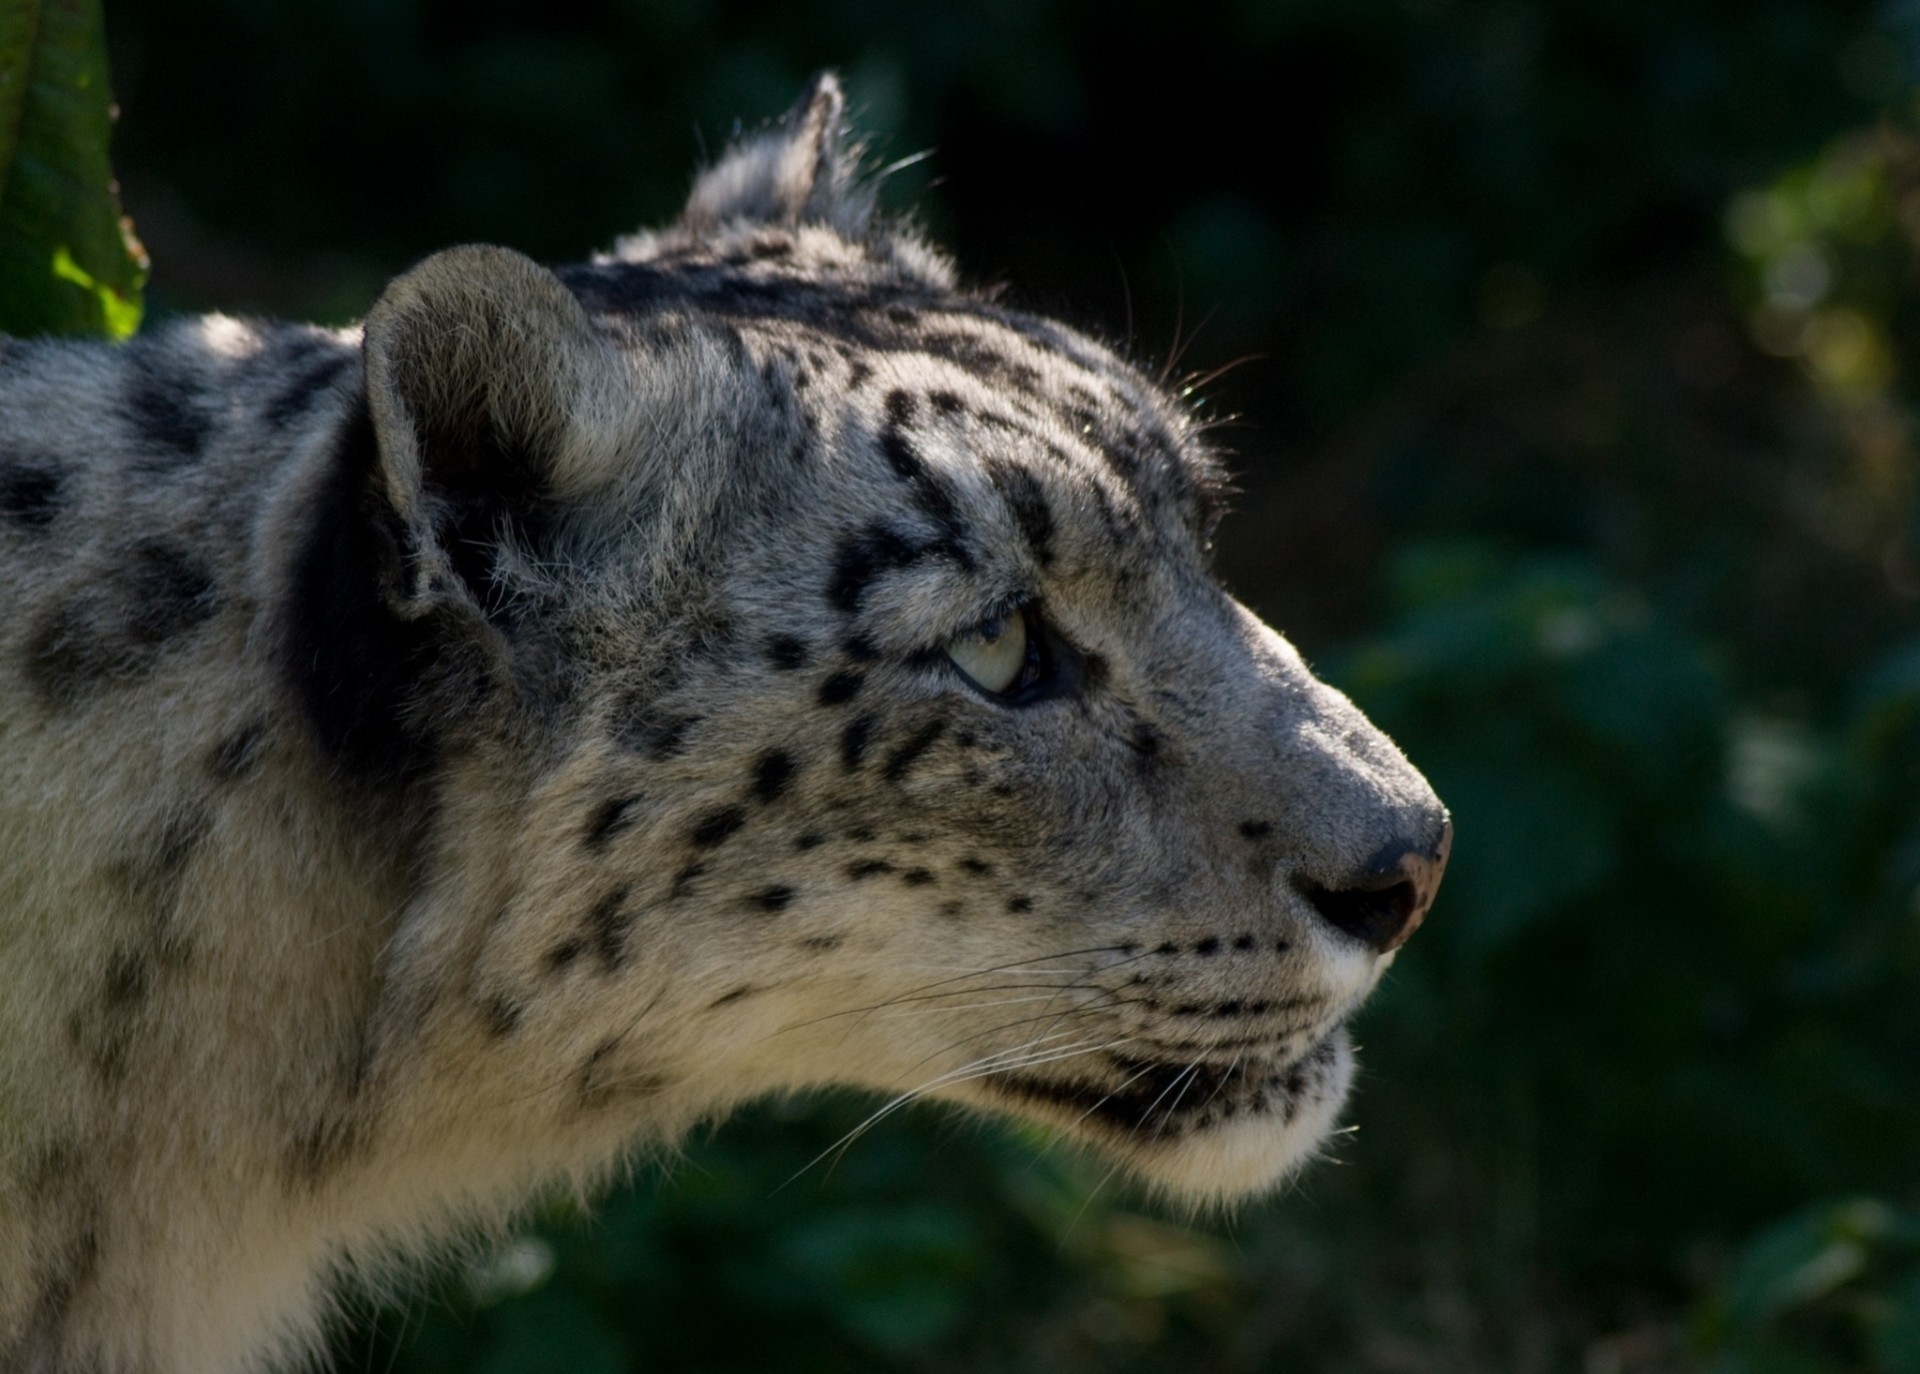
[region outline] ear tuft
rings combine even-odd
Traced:
[[[689,230],[702,231],[741,221],[792,228],[807,222],[827,224],[847,236],[860,236],[873,214],[873,187],[859,176],[861,147],[849,137],[845,117],[845,98],[836,74],[823,71],[814,77],[807,91],[772,129],[734,144],[718,162],[698,177],[680,221]]]

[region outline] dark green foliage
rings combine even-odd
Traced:
[[[1909,1374],[1920,1369],[1920,1215],[1868,1199],[1812,1207],[1768,1229],[1744,1250],[1702,1316],[1700,1344],[1722,1352],[1711,1366],[1715,1374],[1765,1374],[1769,1371],[1803,1370],[1810,1374],[1870,1371],[1874,1374]]]
[[[342,1367],[371,1370],[999,1371],[1898,1372],[1920,1370],[1920,467],[1920,136],[1913,113],[1920,30],[1903,10],[1855,0],[1135,3],[1040,0],[941,8],[852,0],[784,4],[467,0],[172,0],[121,5],[112,18],[127,119],[121,160],[167,305],[353,316],[387,275],[446,243],[489,239],[562,260],[675,208],[698,144],[784,107],[813,67],[840,66],[883,160],[934,150],[889,183],[972,272],[1196,376],[1245,488],[1219,552],[1224,575],[1398,736],[1456,810],[1460,841],[1438,908],[1363,1017],[1358,1127],[1291,1197],[1191,1226],[1037,1140],[927,1112],[895,1115],[817,1164],[877,1104],[831,1097],[751,1112],[585,1215],[557,1207],[504,1253],[339,1341]]]
[[[121,338],[138,326],[146,261],[120,220],[117,191],[107,161],[110,106],[99,0],[7,0],[0,4],[0,332],[22,335],[102,332]]]

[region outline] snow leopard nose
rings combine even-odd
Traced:
[[[1397,844],[1384,849],[1339,887],[1330,887],[1297,877],[1295,887],[1321,917],[1336,928],[1385,955],[1406,942],[1423,921],[1433,901],[1450,854],[1453,837],[1451,820],[1442,821],[1437,839],[1420,848]]]

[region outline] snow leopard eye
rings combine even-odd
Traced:
[[[995,695],[1003,695],[1023,687],[1034,657],[1030,652],[1028,627],[1024,610],[1015,610],[982,621],[948,643],[947,655],[966,677],[982,690]]]

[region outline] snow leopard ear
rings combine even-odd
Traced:
[[[368,313],[363,346],[366,398],[343,420],[327,460],[312,467],[305,499],[285,508],[286,579],[275,608],[282,672],[327,759],[349,776],[397,784],[432,765],[440,737],[474,705],[478,683],[520,683],[515,656],[522,629],[513,592],[517,567],[543,556],[563,531],[565,514],[620,479],[620,460],[635,403],[622,359],[555,275],[506,248],[452,248],[396,278]]]
[[[514,574],[552,549],[568,516],[620,478],[622,449],[637,404],[620,354],[600,338],[583,309],[555,276],[515,252],[493,247],[460,247],[435,255],[393,282],[371,310],[364,331],[365,397],[343,423],[327,461],[314,467],[306,499],[286,509],[287,579],[276,609],[283,672],[324,753],[349,776],[398,783],[432,764],[439,738],[491,683],[516,682],[515,653],[520,631]]]
[[[824,223],[847,235],[857,235],[866,228],[874,207],[873,185],[859,177],[861,146],[850,138],[846,125],[844,93],[834,72],[820,72],[794,106],[768,131],[737,141],[717,163],[698,177],[680,221],[686,228],[702,232],[740,221],[794,227],[807,222]]]
[[[600,337],[578,301],[553,274],[513,250],[490,246],[464,246],[437,253],[391,283],[366,318],[364,346],[368,399],[386,497],[410,535],[415,568],[425,577],[446,569],[458,573],[484,607],[498,547],[513,536],[534,544],[541,513],[578,500],[606,480],[629,424],[633,392],[620,354]]]
[[[560,497],[582,494],[619,435],[628,389],[620,354],[599,336],[582,306],[553,273],[506,247],[471,245],[438,252],[392,282],[366,317],[364,346],[369,400],[396,511],[411,516],[422,492],[443,497],[485,486],[507,496]]]

